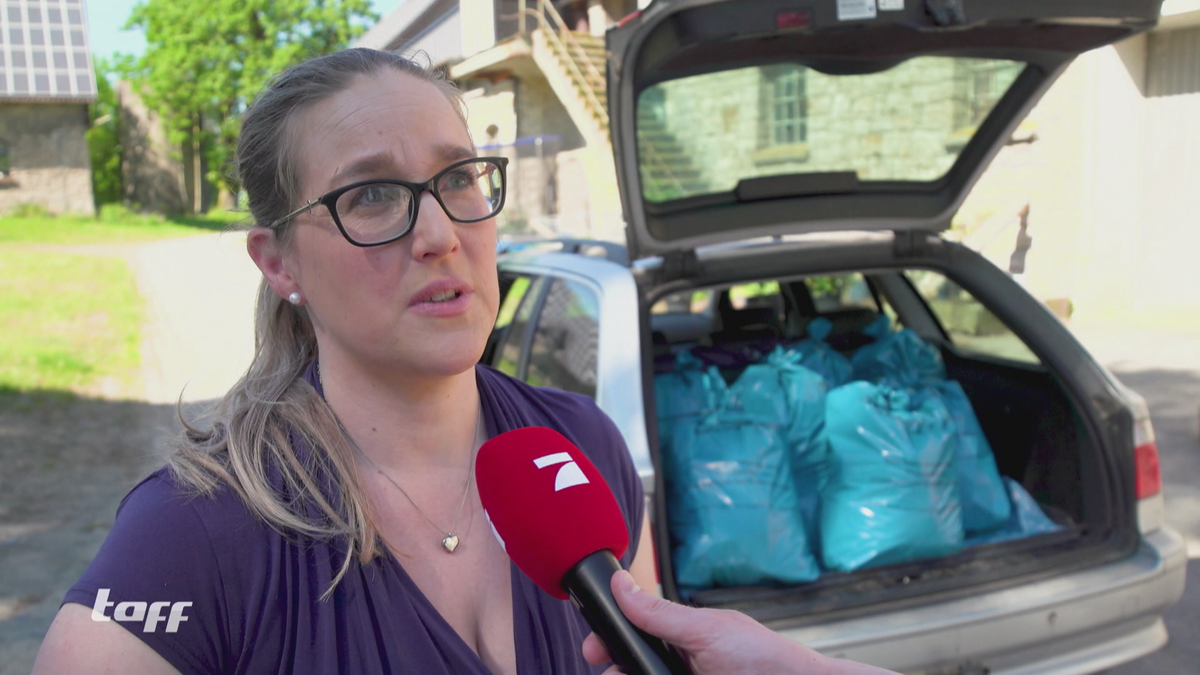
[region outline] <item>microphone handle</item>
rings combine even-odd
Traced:
[[[622,568],[612,552],[606,549],[587,556],[564,576],[562,584],[593,630],[603,642],[614,662],[628,675],[690,675],[691,672],[680,655],[661,639],[649,634],[632,624],[621,611],[611,591],[611,577]]]

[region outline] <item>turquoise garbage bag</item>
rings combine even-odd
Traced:
[[[887,383],[894,386],[915,387],[947,379],[941,352],[933,345],[926,342],[909,328],[898,332],[884,334],[875,342],[859,349],[851,359],[855,379],[878,383]]]
[[[806,329],[809,339],[790,344],[787,348],[800,354],[799,364],[821,375],[830,389],[838,387],[853,380],[853,367],[850,360],[826,343],[828,337],[832,329],[832,323],[823,317],[819,317],[810,321]]]
[[[656,407],[660,442],[664,453],[669,453],[676,424],[713,412],[718,408],[720,398],[724,395],[725,385],[716,369],[705,369],[703,363],[687,349],[677,355],[674,371],[657,374],[654,379]]]
[[[968,534],[993,528],[1008,521],[1011,509],[1008,493],[998,469],[992,449],[980,425],[970,401],[960,384],[954,381],[944,381],[930,387],[926,391],[940,397],[950,414],[955,426],[953,442],[956,448],[957,482],[962,508],[964,529]]]
[[[830,447],[829,471],[821,512],[821,548],[824,565],[829,570],[845,571],[947,555],[962,549],[964,538],[961,506],[958,496],[953,420],[938,396],[913,397],[907,390],[857,381],[830,392],[826,400],[826,430]]]
[[[809,549],[799,507],[788,448],[777,425],[728,418],[719,412],[676,426],[675,450],[667,463],[668,522],[674,542],[672,555],[678,585],[696,588],[806,582],[817,579],[821,570]]]
[[[823,432],[825,385],[822,377],[798,364],[799,356],[777,347],[764,362],[750,366],[722,393],[723,380],[706,383],[718,403],[716,411],[676,423],[672,453],[665,460],[669,523],[675,545],[673,552],[677,582],[685,587],[738,586],[772,583],[797,583],[815,580],[821,571],[810,547],[817,526],[816,515],[820,502],[819,466],[824,464],[827,447]]]
[[[729,388],[726,406],[721,415],[723,420],[761,423],[778,427],[789,452],[805,534],[811,549],[819,542],[819,514],[825,467],[828,460],[828,444],[824,434],[826,382],[819,374],[803,366],[801,354],[777,345],[762,363],[749,366]]]
[[[881,314],[866,327],[862,331],[865,335],[872,337],[878,340],[882,339],[894,332],[891,318],[885,314]]]
[[[1001,525],[989,531],[969,534],[965,543],[967,547],[984,544],[1004,542],[1057,531],[1064,529],[1049,518],[1030,494],[1017,481],[1005,476],[1003,482],[1007,496],[1012,506],[1009,518]]]

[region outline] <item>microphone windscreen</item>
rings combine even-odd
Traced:
[[[569,597],[560,584],[564,575],[590,554],[606,549],[619,559],[630,545],[628,529],[612,491],[594,464],[569,440],[554,430],[542,427],[526,427],[498,435],[482,445],[476,458],[476,477],[481,502],[496,535],[515,564],[543,590],[561,600]]]

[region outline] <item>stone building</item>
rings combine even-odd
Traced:
[[[83,0],[25,0],[21,3],[8,1],[0,11],[0,35],[5,36],[0,46],[0,215],[24,204],[35,205],[53,213],[72,212],[94,214],[90,161],[85,134],[89,126],[88,105],[96,100],[97,91],[88,44]]]
[[[471,135],[482,153],[509,157],[509,201],[502,216],[502,232],[531,231],[543,236],[566,235],[622,240],[624,224],[618,195],[606,104],[604,31],[617,20],[647,3],[643,0],[407,0],[356,41],[356,45],[399,52],[444,67],[463,92]]]

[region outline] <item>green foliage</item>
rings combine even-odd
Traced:
[[[98,91],[97,101],[89,107],[90,126],[86,133],[91,162],[94,199],[97,206],[118,202],[122,200],[121,149],[118,131],[119,109],[116,95],[107,77],[113,70],[112,62],[98,55],[95,59],[95,75]]]
[[[810,277],[805,280],[809,287],[811,293],[814,298],[823,297],[833,297],[840,301],[844,293],[854,282],[856,278],[849,276],[828,276],[826,277]]]
[[[9,215],[21,218],[49,218],[53,217],[46,209],[43,205],[35,203],[21,203],[9,210]]]
[[[97,219],[75,215],[50,216],[43,213],[31,213],[25,216],[11,215],[0,218],[0,244],[13,243],[46,244],[107,244],[133,242],[194,235],[226,230],[236,219],[236,214],[211,213],[204,216],[176,217],[164,218],[155,214],[141,214],[132,212],[117,203],[101,206]]]
[[[38,252],[25,249],[0,248],[0,325],[4,326],[0,339],[0,390],[69,390],[83,392],[103,380],[112,378],[120,382],[129,377],[139,363],[140,331],[143,306],[131,271],[120,258]]]
[[[691,195],[678,185],[655,179],[643,172],[644,183],[643,184],[643,197],[650,202],[664,202],[683,198]]]
[[[240,128],[240,115],[269,78],[285,68],[312,57],[340,49],[365,30],[365,21],[378,19],[370,10],[369,0],[143,0],[135,6],[126,26],[143,30],[148,44],[142,57],[125,69],[127,78],[137,86],[147,106],[167,119],[171,142],[198,145],[208,161],[208,179],[237,195],[240,186],[222,168],[229,164]]]
[[[730,288],[729,293],[731,298],[749,299],[754,297],[780,295],[780,287],[778,281],[770,281],[768,282],[756,282],[747,284],[737,285]]]

